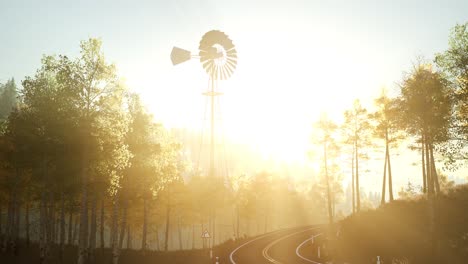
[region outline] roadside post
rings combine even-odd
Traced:
[[[207,240],[211,237],[207,229],[205,229],[202,234],[201,237],[203,240],[203,244],[205,245]],[[214,258],[213,257],[213,252],[211,247],[210,246],[209,255],[210,259]]]

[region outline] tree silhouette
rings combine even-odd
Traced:
[[[401,85],[401,94],[399,100],[400,121],[410,135],[417,137],[421,137],[424,147],[425,159],[424,166],[425,174],[427,178],[429,214],[430,231],[432,235],[433,251],[436,258],[438,255],[438,239],[436,230],[437,224],[436,195],[440,194],[440,185],[437,173],[434,155],[434,144],[444,144],[448,139],[448,134],[452,111],[452,101],[448,92],[448,83],[438,72],[434,72],[430,65],[419,64],[415,66],[413,70],[409,75],[405,77]]]
[[[368,117],[367,110],[363,108],[359,100],[355,100],[352,108],[344,112],[345,120],[343,125],[343,129],[345,134],[345,140],[348,144],[352,144],[353,148],[354,159],[354,167],[355,171],[354,175],[355,179],[356,210],[358,212],[360,211],[361,207],[360,186],[359,181],[359,161],[363,156],[361,152],[362,149],[369,146],[371,143],[370,139],[371,125]]]
[[[373,120],[374,136],[380,139],[384,140],[385,148],[385,155],[383,179],[381,204],[385,204],[386,182],[387,170],[388,172],[388,180],[389,200],[394,201],[393,191],[390,148],[397,144],[398,140],[402,140],[402,135],[398,126],[397,117],[399,114],[395,105],[395,101],[388,97],[386,89],[382,89],[380,97],[374,100],[377,107],[376,112],[369,115],[369,117]]]

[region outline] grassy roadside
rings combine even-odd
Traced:
[[[436,225],[438,253],[442,262],[434,260],[431,244],[433,242],[430,235],[427,199],[421,196],[406,200],[398,200],[374,210],[364,211],[348,217],[342,221],[340,235],[334,244],[336,258],[352,263],[375,263],[376,256],[380,256],[384,263],[391,263],[395,259],[406,259],[412,264],[422,263],[426,264],[435,263],[468,263],[468,185],[460,185],[447,190],[437,198]]]

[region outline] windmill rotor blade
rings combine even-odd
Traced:
[[[210,60],[209,63],[204,64],[208,67],[205,67],[206,72],[211,76],[213,75],[214,62]]]
[[[222,79],[225,80],[229,77],[227,70],[226,66],[225,68],[224,66],[222,69]]]
[[[224,72],[225,68],[224,67],[220,67],[219,71],[220,73],[220,78],[221,80],[225,80],[225,73]]]
[[[237,55],[233,55],[235,56],[227,56],[226,59],[232,61],[237,61],[238,57],[237,59]]]
[[[227,60],[226,65],[231,67],[232,69],[236,69],[237,65],[237,63],[235,62],[228,61]]]
[[[207,70],[210,66],[210,64],[214,64],[215,63],[211,60],[209,60],[205,62],[204,61],[203,65],[202,65],[205,70]]]
[[[218,78],[218,67],[215,63],[214,65],[212,74],[212,78],[215,80],[219,79]]]
[[[221,79],[228,79],[234,71],[236,67],[237,52],[232,40],[223,32],[218,30],[213,30],[204,34],[200,42],[199,49],[200,60],[205,70],[212,78]],[[218,52],[222,48],[224,52]],[[208,60],[211,63],[207,63]]]
[[[226,66],[233,70],[233,72],[235,68],[236,70],[236,64],[232,62],[228,61],[227,61],[225,65]]]
[[[173,65],[176,65],[184,62],[190,60],[191,56],[191,52],[177,47],[173,47],[171,54],[171,60]]]
[[[237,59],[235,58],[228,58],[230,57],[226,58],[226,62],[228,62],[235,65],[237,64]]]
[[[221,73],[222,67],[217,66],[216,71],[216,79],[222,79],[222,77]]]
[[[237,54],[237,51],[234,49],[230,49],[232,50],[228,50],[227,49],[226,54],[230,55]]]
[[[200,62],[204,63],[206,61],[211,59],[207,56],[203,55],[202,55],[200,57]]]
[[[233,71],[234,71],[232,67],[227,64],[223,67],[225,67],[228,78],[229,77],[232,75]]]
[[[227,58],[230,58],[237,59],[237,53],[233,53],[231,54],[227,54]]]

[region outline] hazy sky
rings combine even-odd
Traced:
[[[204,33],[212,29],[219,29],[226,32],[237,46],[239,61],[238,68],[230,80],[220,85],[225,94],[222,99],[222,116],[225,132],[233,141],[250,143],[265,155],[292,161],[305,159],[311,124],[321,111],[327,111],[337,117],[352,104],[353,98],[360,98],[368,105],[383,85],[393,90],[405,70],[409,69],[416,55],[422,55],[431,60],[434,53],[446,50],[449,30],[456,24],[468,21],[468,1],[293,1],[227,1],[223,0],[209,1],[68,1],[64,0],[48,1],[0,0],[0,83],[13,76],[18,82],[28,75],[33,75],[39,65],[42,54],[58,54],[77,55],[80,41],[92,37],[101,37],[107,59],[115,63],[130,88],[140,92],[156,119],[171,127],[202,127],[204,99],[200,94],[207,88],[208,78],[196,60],[175,67],[171,65],[169,55],[174,45],[197,52],[199,40]]]

